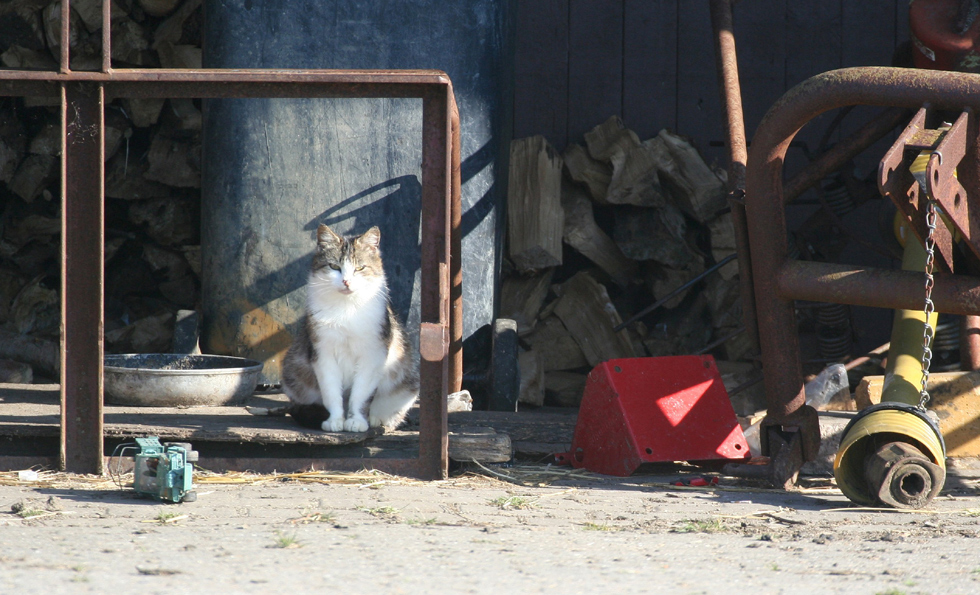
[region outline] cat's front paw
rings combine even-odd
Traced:
[[[321,427],[323,431],[328,432],[339,432],[345,429],[343,419],[339,416],[332,416],[324,422],[322,422]]]
[[[365,432],[368,428],[368,421],[362,417],[353,417],[346,420],[343,425],[344,430],[351,432]]]

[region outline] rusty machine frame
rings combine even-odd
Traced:
[[[764,421],[763,448],[770,457],[769,478],[778,487],[792,483],[802,463],[815,457],[820,441],[817,413],[805,403],[794,302],[804,300],[898,309],[922,310],[924,295],[924,274],[918,272],[792,260],[788,256],[784,205],[915,114],[880,163],[878,179],[880,191],[894,202],[921,241],[925,234],[924,201],[908,169],[910,156],[924,150],[931,152],[927,169],[927,188],[973,255],[980,259],[980,207],[969,203],[980,196],[980,74],[882,67],[847,68],[817,75],[791,89],[771,107],[757,129],[750,150],[746,151],[732,24],[730,0],[711,0],[720,88],[726,112],[731,166],[730,185],[741,273],[750,277],[742,285],[745,308],[745,325],[759,339],[768,411]],[[807,122],[826,111],[852,105],[889,106],[875,118],[812,162],[793,178],[783,183],[783,163],[792,139]],[[937,311],[967,316],[967,326],[975,327],[980,308],[980,278],[952,273],[952,237],[945,225],[937,227],[937,272],[932,297]],[[949,130],[927,128],[926,115],[931,109],[959,113]],[[977,333],[970,333],[963,358],[975,370],[980,359]]]
[[[422,98],[422,204],[421,325],[420,332],[421,374],[419,452],[418,459],[212,459],[210,465],[228,469],[272,470],[271,466],[343,470],[367,467],[429,479],[446,477],[448,467],[446,394],[459,388],[461,377],[462,306],[460,256],[460,168],[459,118],[451,83],[445,72],[430,70],[171,70],[113,69],[111,64],[110,0],[102,0],[102,71],[71,71],[69,64],[69,0],[61,1],[60,66],[58,71],[0,70],[0,96],[37,96],[61,98],[62,124],[61,194],[62,206],[61,267],[61,420],[60,467],[68,472],[103,473],[106,463],[103,448],[103,422],[104,146],[104,106],[112,99],[123,98]]]

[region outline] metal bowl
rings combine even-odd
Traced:
[[[210,355],[159,354],[127,354],[123,355],[106,355],[104,359],[104,390],[106,403],[115,405],[171,407],[188,406],[218,406],[239,404],[254,392],[263,365],[256,361],[238,357]]]

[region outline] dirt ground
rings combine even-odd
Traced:
[[[716,487],[674,487],[672,480],[691,477],[689,468],[617,479],[543,466],[497,467],[509,481],[469,473],[430,483],[376,474],[307,474],[285,477],[197,474],[198,501],[173,505],[140,499],[102,478],[43,473],[37,482],[22,484],[16,474],[0,473],[0,593],[80,594],[85,593],[348,593],[728,593],[967,594],[980,592],[980,482],[956,477],[926,511],[901,512],[854,507],[825,479],[812,479],[793,492],[768,490],[725,476]]]

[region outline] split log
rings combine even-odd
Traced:
[[[201,247],[197,245],[195,246],[183,246],[180,248],[183,253],[185,258],[194,274],[199,278],[202,276],[201,261]]]
[[[703,224],[712,219],[727,206],[723,182],[718,177],[707,165],[694,147],[681,137],[662,129],[656,138],[645,142],[652,150],[665,150],[669,158],[661,161],[661,175],[681,208],[699,222]]]
[[[3,234],[4,239],[15,247],[19,248],[36,239],[40,239],[44,241],[50,241],[53,236],[60,235],[61,231],[61,223],[60,218],[55,218],[34,214],[30,214],[22,218],[13,218],[7,222]]]
[[[43,50],[35,50],[15,45],[10,47],[0,55],[0,60],[7,68],[30,70],[58,70],[58,62],[53,59],[50,54]],[[27,96],[23,98],[24,106],[28,108],[37,107],[60,107],[60,99],[56,97]]]
[[[190,69],[202,69],[202,50],[200,47],[191,45],[175,45],[169,42],[165,42],[158,45],[156,48],[160,62],[161,68]]]
[[[39,275],[21,289],[11,303],[9,314],[9,323],[18,333],[25,335],[30,333],[47,336],[57,336],[60,332],[60,300],[57,290],[48,285],[48,275]]]
[[[132,122],[135,127],[142,128],[147,127],[157,123],[166,100],[165,99],[151,98],[142,99],[134,98],[126,98],[121,100],[123,108],[126,114]]]
[[[53,156],[60,156],[61,152],[61,123],[52,119],[43,126],[40,131],[31,141],[28,150],[31,154]]]
[[[61,1],[56,1],[47,5],[41,13],[43,29],[48,48],[54,60],[60,60],[61,26]],[[69,12],[70,29],[69,34],[69,47],[74,51],[79,51],[81,38],[84,33],[81,20],[77,12],[72,8]]]
[[[0,267],[0,325],[8,320],[10,310],[10,306],[14,298],[29,281],[20,271],[4,266]]]
[[[40,51],[45,51],[45,34],[42,24],[40,11],[47,4],[49,0],[7,0],[0,5],[0,47],[7,48],[18,46],[29,50]]]
[[[140,66],[154,66],[154,57],[150,49],[150,43],[145,28],[127,17],[113,23],[111,31],[111,56],[112,60],[128,64]]]
[[[629,336],[625,331],[614,332],[613,328],[622,322],[617,310],[610,300],[605,287],[598,283],[588,273],[580,272],[562,285],[562,296],[555,308],[555,313],[581,348],[591,367],[611,359],[631,357],[635,355]]]
[[[650,356],[685,355],[695,353],[708,344],[712,335],[712,327],[705,297],[699,294],[694,300],[671,311],[668,316],[652,328],[642,342]]]
[[[612,116],[608,120],[585,133],[584,137],[587,145],[589,154],[595,159],[602,162],[609,162],[615,153],[624,153],[630,148],[640,146],[639,138],[634,132],[624,127],[623,123],[618,116]]]
[[[10,110],[2,110],[0,114],[0,182],[9,183],[15,174],[26,147],[26,138],[23,126]]]
[[[186,0],[180,8],[158,26],[154,33],[153,42],[153,49],[157,50],[162,43],[169,43],[175,45],[179,44],[183,36],[185,24],[191,16],[196,11],[200,8],[203,0]]]
[[[180,2],[180,0],[138,0],[139,5],[148,15],[156,17],[161,17],[165,16],[174,10]]]
[[[541,367],[545,372],[575,369],[587,366],[588,362],[581,348],[560,320],[555,316],[549,316],[542,319],[533,332],[523,340],[539,355]]]
[[[578,407],[581,403],[588,374],[569,372],[554,371],[545,374],[546,403],[553,406],[564,407]]]
[[[143,176],[148,180],[158,182],[169,186],[178,187],[200,188],[201,182],[200,161],[201,144],[171,138],[162,132],[153,137],[147,156],[149,167]]]
[[[497,433],[493,428],[485,427],[452,427],[448,436],[448,455],[450,459],[459,462],[468,462],[477,461],[483,463],[503,463],[511,460],[513,456],[511,440],[509,435],[502,433]]]
[[[198,244],[200,235],[199,208],[195,201],[183,198],[171,198],[169,199],[154,199],[130,203],[129,211],[129,220],[136,225],[145,225],[149,236],[156,242],[165,246],[176,246],[188,244]]]
[[[540,358],[542,369],[546,372],[553,370],[572,370],[590,365],[575,339],[557,316],[549,316],[540,320],[541,321],[531,334],[527,336],[524,340]]]
[[[0,328],[0,357],[22,362],[29,364],[36,370],[47,376],[56,378],[60,376],[60,351],[58,342],[20,334]]]
[[[78,15],[88,32],[93,33],[102,30],[102,0],[71,0],[71,7]],[[110,18],[113,23],[128,16],[126,10],[123,8],[114,0],[111,4],[111,11]]]
[[[568,146],[563,155],[564,164],[572,180],[587,186],[593,200],[601,203],[605,202],[612,175],[612,168],[609,164],[601,162],[592,158],[584,147],[573,143]]]
[[[163,278],[158,287],[161,294],[168,300],[180,307],[191,308],[195,306],[197,299],[197,285],[191,274],[190,268],[186,261],[180,253],[150,245],[143,245],[143,258],[150,265],[152,270]]]
[[[33,383],[33,370],[29,364],[24,363],[8,359],[0,359],[0,383],[29,384]]]
[[[659,176],[660,158],[645,145],[627,146],[611,155],[613,173],[605,201],[609,204],[629,204],[647,207],[662,207],[666,201],[666,190],[662,187]]]
[[[726,391],[730,391],[735,388],[757,379],[762,373],[755,363],[720,360],[716,360],[716,364]],[[766,404],[764,383],[760,382],[731,396],[731,402],[737,416],[751,416],[766,408]]]
[[[56,179],[58,167],[58,158],[48,155],[29,155],[21,164],[8,185],[8,189],[29,203],[42,194],[43,190]]]
[[[520,354],[518,364],[520,375],[520,388],[518,402],[538,407],[543,406],[545,396],[544,373],[540,354],[533,351],[527,351]]]
[[[541,135],[512,141],[509,170],[508,218],[509,255],[516,268],[523,272],[557,266],[562,263],[562,251],[561,240],[563,225],[563,215],[561,204],[562,159]]]
[[[679,269],[690,268],[697,258],[688,245],[686,239],[688,227],[683,214],[669,202],[657,209],[633,207],[619,207],[614,214],[613,240],[627,257],[638,261],[653,260],[670,268]]]
[[[708,225],[710,236],[712,256],[717,263],[736,252],[736,240],[731,213],[729,212],[714,218]],[[738,273],[738,260],[733,260],[720,269],[717,273],[725,280],[733,279]]]
[[[613,240],[600,229],[594,220],[592,203],[581,188],[565,181],[562,186],[562,205],[564,212],[564,226],[563,241],[591,260],[610,276],[616,284],[622,287],[628,286],[636,272],[635,264],[627,258]]]
[[[105,338],[108,350],[117,353],[163,353],[169,351],[172,341],[174,315],[169,312],[163,312],[144,318],[122,328],[106,333]]]
[[[114,109],[106,110],[105,117],[105,143],[104,158],[107,162],[119,151],[132,135],[132,126],[128,119],[118,110]]]
[[[501,287],[500,300],[500,317],[511,319],[517,321],[518,335],[524,336],[533,330],[540,310],[546,297],[554,270],[550,268],[545,272],[527,277],[509,277],[503,280]]]
[[[131,200],[161,199],[170,197],[173,191],[166,186],[146,179],[143,175],[149,170],[149,164],[145,158],[137,159],[135,155],[128,155],[124,146],[106,165],[106,175],[105,192],[107,197],[116,199]]]
[[[662,298],[700,274],[704,270],[703,261],[699,256],[695,255],[691,268],[685,269],[675,269],[663,266],[653,261],[644,262],[644,280],[652,295],[656,299]],[[679,305],[694,287],[680,293],[662,306],[667,309],[672,309]]]

